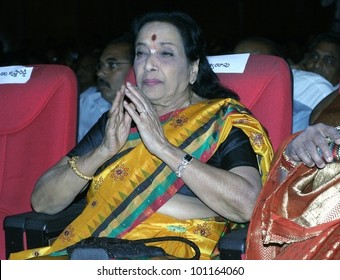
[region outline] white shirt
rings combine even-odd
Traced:
[[[104,99],[99,92],[96,87],[91,87],[86,90],[80,94],[79,101],[79,108],[78,139],[78,143],[90,129],[97,121],[101,117],[103,113],[107,112],[111,108],[111,104]]]
[[[334,87],[330,82],[320,75],[315,73],[296,69],[292,69],[293,77],[293,125],[292,132],[294,133],[298,131],[303,130],[308,127],[310,115],[312,111],[320,101],[331,93],[338,88],[338,85]]]

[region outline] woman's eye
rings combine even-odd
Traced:
[[[145,55],[145,52],[143,51],[136,51],[136,56],[139,57]]]
[[[161,53],[163,57],[164,56],[173,56],[173,53],[165,51]]]

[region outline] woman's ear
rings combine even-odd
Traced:
[[[190,76],[190,84],[194,84],[196,80],[199,67],[199,59],[197,60],[196,61],[192,63],[191,67]]]

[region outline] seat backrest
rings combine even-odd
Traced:
[[[223,85],[227,86],[234,91],[240,96],[240,100],[253,114],[262,124],[267,130],[275,152],[285,138],[292,134],[292,104],[293,96],[292,75],[290,67],[284,59],[280,57],[268,55],[251,54],[247,62],[245,69],[243,73],[219,73],[218,75]]]
[[[286,61],[280,57],[268,55],[250,54],[242,73],[217,73],[220,80],[223,85],[233,90],[240,96],[240,100],[253,114],[263,125],[267,130],[275,151],[286,137],[290,136],[292,129],[292,76],[290,68]],[[229,64],[228,60],[231,56],[235,57],[237,55],[224,55],[218,57],[219,64]],[[127,80],[135,85],[135,79],[133,71],[129,71]]]
[[[0,115],[0,211],[1,225],[5,216],[24,212],[31,211],[30,200],[31,193],[38,178],[49,168],[64,156],[76,143],[77,111],[77,86],[76,77],[71,68],[61,65],[32,65],[33,69],[30,79],[26,83],[0,84],[0,102],[1,106]],[[1,229],[1,260],[4,256],[4,236]]]

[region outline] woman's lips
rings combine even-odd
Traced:
[[[161,81],[157,79],[146,79],[142,81],[144,82],[143,83],[148,86],[153,86],[157,85],[161,83]]]

